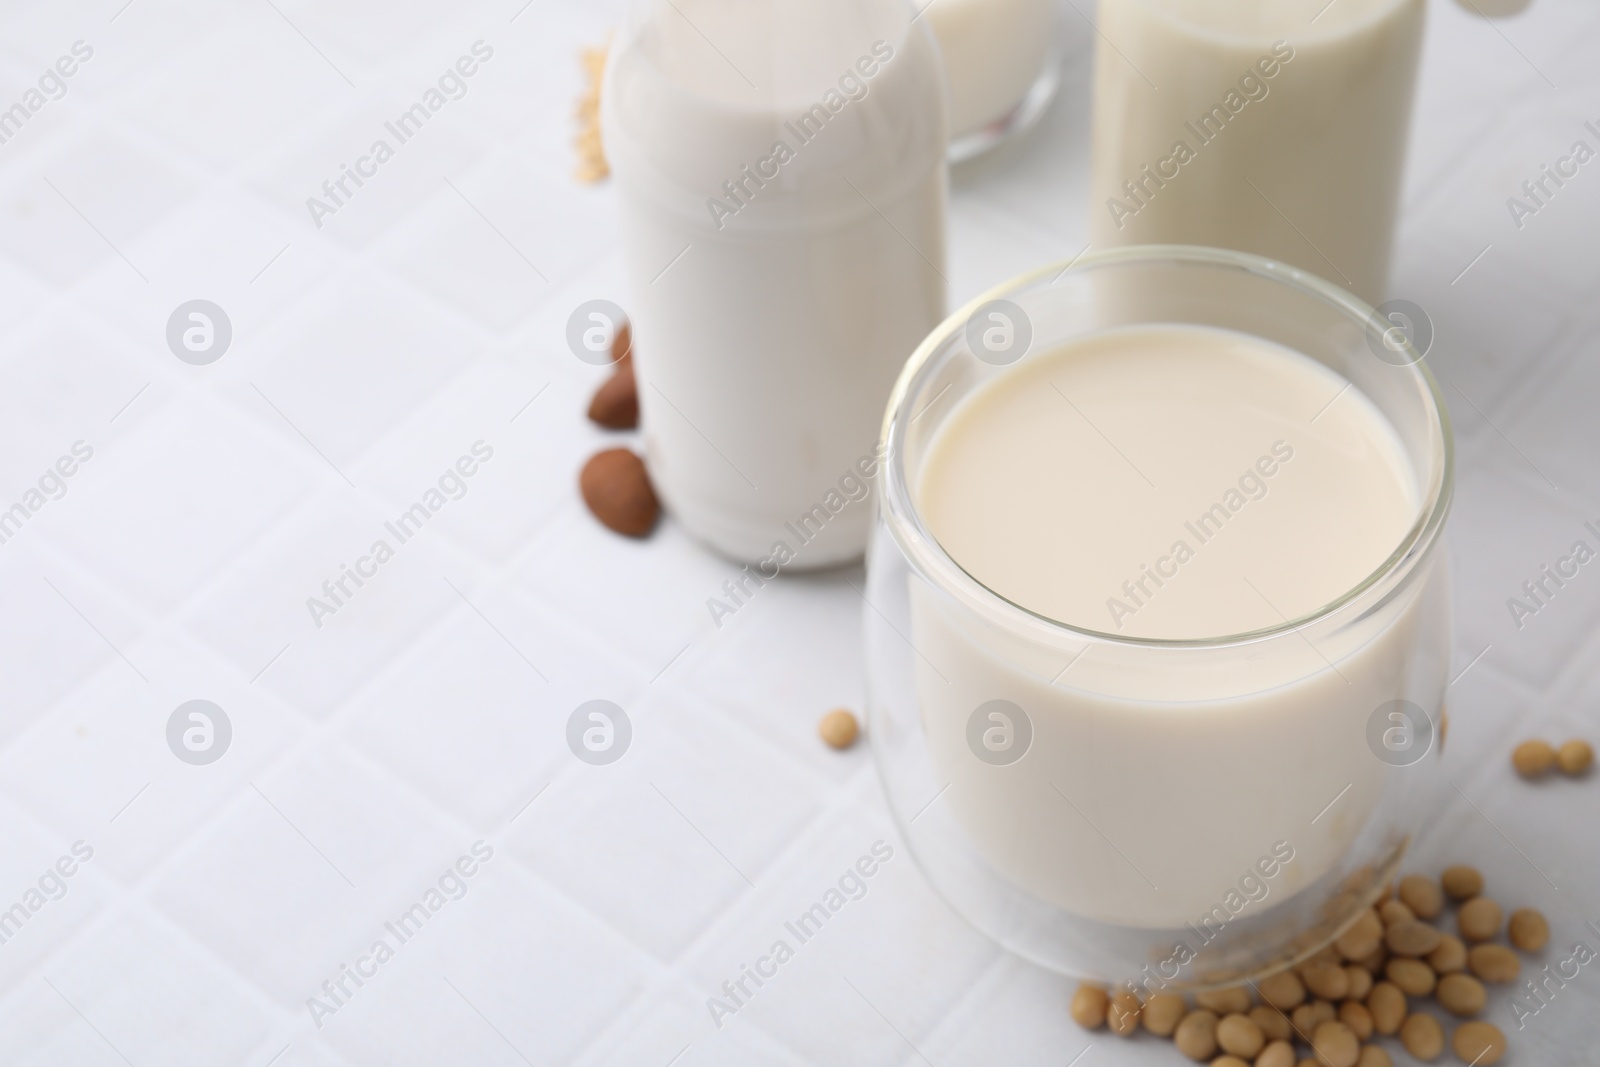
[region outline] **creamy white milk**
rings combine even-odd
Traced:
[[[896,0],[648,0],[611,52],[603,98],[603,135],[616,178],[648,466],[668,509],[697,537],[736,559],[795,568],[829,565],[861,554],[872,511],[856,467],[873,450],[878,419],[899,367],[944,313],[945,117],[941,69],[930,31]]]
[[[915,490],[928,529],[956,563],[995,593],[1047,619],[1123,637],[1172,640],[1214,638],[1271,628],[1329,605],[1383,566],[1417,518],[1420,492],[1396,434],[1376,407],[1345,379],[1299,353],[1230,331],[1190,326],[1145,326],[1108,331],[1023,361],[973,392],[938,428]],[[1374,708],[1400,696],[1436,704],[1438,683],[1416,667],[1414,651],[1443,599],[1411,594],[1388,603],[1367,626],[1329,636],[1280,638],[1216,655],[1095,647],[1059,667],[913,582],[911,638],[919,654],[917,690],[930,750],[957,819],[993,866],[1032,894],[1084,917],[1135,926],[1174,927],[1198,920],[1280,841],[1295,855],[1276,876],[1274,893],[1303,888],[1338,863],[1372,813],[1389,769],[1367,747],[1363,729]],[[994,768],[973,758],[967,731],[975,708],[997,698],[1012,701],[1030,716],[1032,748],[1014,765]]]
[[[1103,0],[1099,7],[1093,130],[1092,242],[1097,246],[1148,243],[1198,244],[1252,252],[1302,267],[1377,303],[1384,295],[1424,18],[1424,0]]]
[[[1055,9],[1050,0],[929,0],[921,5],[922,17],[934,30],[946,67],[951,95],[950,124],[952,136],[959,137],[1005,117],[1018,106],[1034,84],[1051,55],[1055,32]]]

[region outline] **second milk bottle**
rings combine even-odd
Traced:
[[[727,556],[775,571],[833,565],[861,555],[872,515],[868,490],[880,420],[899,367],[944,315],[947,103],[940,58],[930,33],[903,0],[641,0],[612,49],[603,88],[602,135],[616,178],[647,464],[665,505],[692,535]]]

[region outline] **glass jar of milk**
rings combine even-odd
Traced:
[[[870,524],[869,478],[882,406],[904,360],[944,315],[947,122],[941,65],[932,35],[903,0],[643,0],[611,49],[603,93],[602,132],[616,180],[647,464],[669,510],[691,534],[721,553],[757,566],[765,574],[834,564],[861,556]]]
[[[1441,750],[1450,640],[1448,574],[1439,549],[1454,477],[1450,430],[1442,400],[1417,351],[1358,299],[1307,273],[1241,253],[1168,245],[1105,251],[1041,270],[983,296],[939,326],[908,363],[887,410],[880,516],[868,562],[868,726],[891,808],[919,866],[955,908],[1010,949],[1056,970],[1149,989],[1225,984],[1283,966],[1327,944],[1379,894],[1423,818]]]
[[[971,158],[1025,130],[1035,122],[1049,104],[1059,83],[1057,7],[1051,0],[918,0],[919,17],[931,26],[939,45],[947,72],[950,94],[951,159],[954,163]]]
[[[1092,131],[1091,239],[1095,247],[1148,243],[1182,243],[1232,248],[1274,258],[1320,275],[1376,305],[1384,298],[1424,21],[1422,0],[1104,0],[1099,7]]]

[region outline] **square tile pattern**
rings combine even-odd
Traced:
[[[752,1065],[1169,1064],[1173,1049],[1081,1033],[1065,1017],[1070,982],[1006,955],[965,926],[924,883],[885,811],[867,750],[829,754],[811,732],[823,710],[863,699],[858,571],[786,580],[726,627],[711,624],[703,605],[734,572],[668,522],[645,544],[611,537],[575,501],[576,468],[610,437],[580,417],[598,372],[568,357],[562,335],[571,306],[600,294],[624,300],[612,192],[573,182],[569,111],[580,80],[577,48],[603,40],[625,5],[574,0],[187,5],[170,0],[83,0],[0,11],[0,91],[13,95],[76,40],[95,49],[68,89],[0,152],[0,497],[17,500],[62,456],[76,472],[0,553],[0,899],[8,905],[63,861],[75,871],[0,949],[0,1065],[323,1067],[417,1064]],[[1545,907],[1563,945],[1600,920],[1597,789],[1531,789],[1510,779],[1505,751],[1522,734],[1595,735],[1600,703],[1600,577],[1584,571],[1530,618],[1510,615],[1506,600],[1600,523],[1599,177],[1586,171],[1519,228],[1504,202],[1600,119],[1600,19],[1583,0],[1548,0],[1491,23],[1466,0],[1433,0],[1393,286],[1435,318],[1435,365],[1454,411],[1462,460],[1450,553],[1458,582],[1451,775],[1418,851],[1422,866],[1475,856],[1505,897]],[[1063,4],[1062,93],[1033,136],[953,175],[951,305],[1024,268],[1084,246],[1092,28],[1084,6]],[[864,898],[732,1020],[713,1021],[705,999],[875,841],[894,852]],[[492,52],[468,86],[330,215],[307,207],[476,41]],[[1584,976],[1514,1038],[1515,1064],[1576,1065],[1600,1043],[1600,977]],[[626,707],[635,733],[630,757],[610,767],[578,763],[564,742],[568,715],[592,698]],[[175,308],[199,299],[224,307],[234,332],[215,365],[172,359],[166,336]],[[204,758],[226,732],[227,759]]]

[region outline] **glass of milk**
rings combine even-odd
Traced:
[[[1357,298],[1309,273],[1246,254],[1197,247],[1151,246],[1113,250],[1037,271],[980,297],[931,333],[902,372],[885,416],[878,519],[868,561],[869,730],[890,806],[921,869],[956,910],[1007,947],[1051,969],[1150,989],[1224,984],[1301,959],[1334,938],[1380,892],[1424,814],[1442,742],[1449,649],[1449,578],[1439,547],[1454,478],[1450,428],[1438,388],[1409,339]]]
[[[944,314],[947,121],[942,69],[933,35],[904,0],[642,0],[611,49],[602,97],[602,134],[616,180],[647,467],[672,516],[703,543],[772,577],[780,571],[833,565],[862,555],[871,521],[868,480],[881,410],[900,366]]]
[[[1375,304],[1383,301],[1424,24],[1423,0],[1104,0],[1099,5],[1092,130],[1091,240],[1095,247],[1148,243],[1184,243],[1233,248],[1278,259],[1321,276]]]
[[[918,0],[919,18],[931,25],[946,66],[950,94],[951,162],[960,162],[978,155],[1028,129],[1046,110],[1059,85],[1059,62],[1057,9],[1052,0]]]

